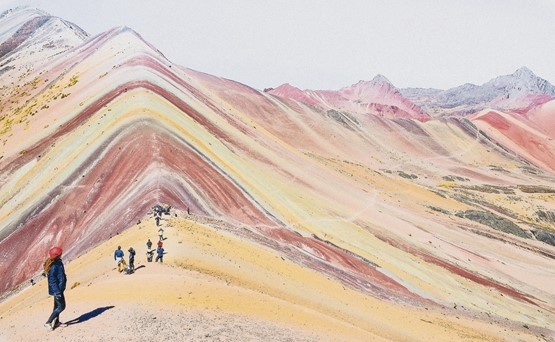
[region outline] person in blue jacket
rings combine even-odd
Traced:
[[[122,272],[126,267],[126,264],[124,258],[124,253],[120,246],[119,245],[116,251],[115,249],[114,255],[114,259],[116,262],[118,272]]]
[[[155,260],[155,262],[158,262],[160,260],[161,263],[163,263],[164,247],[163,249],[160,245],[157,249],[157,256]]]
[[[66,325],[59,321],[59,314],[65,309],[66,305],[64,294],[67,280],[63,264],[61,259],[62,253],[62,249],[59,247],[54,247],[49,250],[49,257],[44,264],[44,272],[47,277],[49,294],[54,297],[54,309],[48,320],[44,325],[47,330],[51,331],[60,326]]]

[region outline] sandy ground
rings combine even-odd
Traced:
[[[313,341],[325,338],[320,332],[302,328],[302,324],[292,325],[274,322],[250,316],[213,310],[213,302],[217,300],[218,294],[212,295],[202,287],[212,288],[213,279],[199,273],[175,268],[168,265],[150,263],[139,265],[135,274],[126,275],[111,269],[87,284],[82,284],[72,289],[66,290],[67,309],[61,314],[61,321],[69,323],[67,327],[59,328],[49,334],[42,325],[49,315],[53,299],[44,295],[47,289],[45,280],[33,287],[24,290],[16,296],[24,299],[23,303],[15,299],[16,304],[5,312],[6,306],[2,306],[0,341],[57,341],[61,340],[74,341],[115,341],[119,340],[140,341],[161,338],[171,341],[235,341],[240,340]],[[185,303],[195,301],[192,307]],[[35,303],[35,298],[41,298]]]
[[[68,286],[66,292],[67,308],[61,315],[62,320],[71,324],[48,333],[42,326],[51,311],[52,299],[47,294],[46,280],[25,289],[0,304],[0,341],[143,341],[161,338],[172,341],[377,341],[385,340],[404,341],[500,341],[504,340],[525,341],[550,340],[539,332],[513,324],[473,317],[469,314],[434,308],[416,308],[401,304],[382,301],[348,288],[334,280],[282,258],[274,251],[256,245],[224,231],[188,220],[178,218],[164,221],[167,239],[163,242],[166,249],[165,264],[147,263],[142,252],[147,238],[154,239],[156,229],[151,218],[108,241],[72,262],[67,262]],[[138,251],[135,274],[130,275],[119,274],[114,268],[112,252],[119,243],[126,250],[131,244]]]

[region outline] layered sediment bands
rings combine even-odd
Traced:
[[[432,255],[422,250],[419,250],[400,241],[397,241],[389,237],[381,236],[378,233],[377,237],[395,247],[417,256],[423,260],[441,267],[456,275],[472,281],[478,284],[493,288],[515,299],[520,300],[534,305],[538,305],[531,299],[535,299],[516,290],[503,285],[492,279],[487,279],[481,276],[468,271],[461,267]]]
[[[45,16],[41,16],[32,19],[28,21],[20,28],[15,32],[13,36],[8,39],[1,44],[0,45],[0,60],[2,59],[11,52],[16,49],[24,42],[40,27],[46,23],[52,17]]]
[[[232,180],[196,150],[160,127],[152,120],[141,120],[120,128],[113,136],[108,138],[104,146],[96,151],[61,184],[36,204],[37,213],[32,213],[23,221],[14,222],[1,232],[14,232],[0,242],[4,265],[26,265],[26,267],[7,268],[4,279],[10,280],[2,284],[2,292],[32,275],[43,261],[39,256],[46,255],[52,241],[66,247],[68,257],[73,257],[118,233],[138,220],[155,204],[168,203],[184,211],[188,208],[194,213],[219,217],[223,215],[246,224],[272,224],[273,222],[252,203]]]
[[[381,272],[379,266],[362,257],[356,255],[331,243],[322,240],[315,236],[311,237],[304,237],[290,230],[284,229],[273,229],[268,232],[268,237],[278,240],[283,246],[296,246],[295,252],[290,250],[290,256],[301,261],[304,265],[342,280],[353,287],[370,294],[378,298],[430,305],[436,305],[432,300],[424,298],[417,294],[410,291],[404,286],[389,276]],[[302,257],[306,253],[311,257]]]
[[[96,101],[62,125],[50,135],[27,149],[25,154],[16,158],[11,162],[0,169],[0,173],[9,173],[28,163],[39,155],[45,152],[51,145],[57,139],[71,132],[81,125],[88,119],[102,108],[124,93],[139,88],[150,90],[163,97],[179,109],[184,115],[188,115],[211,131],[217,136],[225,140],[226,135],[211,123],[202,115],[178,97],[157,85],[145,80],[137,80],[120,85],[103,95]]]
[[[485,131],[508,150],[512,151],[523,158],[548,169],[555,172],[555,144],[552,138],[547,134],[526,123],[523,117],[495,111],[486,111],[479,114],[472,119],[475,124],[481,129]]]

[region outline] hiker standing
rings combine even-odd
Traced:
[[[157,258],[156,256],[155,262],[158,262],[159,259],[161,263],[163,263],[163,259],[164,251],[163,247],[159,246],[157,249]]]
[[[147,261],[150,262],[152,262],[154,251],[153,249],[149,248],[148,248],[146,253],[147,257]]]
[[[63,264],[61,259],[62,253],[62,249],[59,247],[54,247],[49,250],[49,257],[44,264],[44,273],[46,274],[48,281],[48,293],[54,297],[54,308],[48,320],[44,325],[47,330],[51,331],[60,326],[64,325],[59,320],[60,313],[65,309],[66,305],[64,294],[67,280]]]
[[[163,230],[161,227],[158,232],[159,236],[159,241],[160,241],[164,240],[163,235]]]
[[[150,239],[149,238],[146,244],[148,249],[151,249],[152,245],[152,243]]]
[[[134,258],[136,253],[132,246],[130,247],[128,251],[129,253],[129,264],[128,273],[133,273],[134,271]]]
[[[160,217],[156,217],[155,219],[156,223],[156,226],[160,226]]]
[[[123,258],[124,257],[124,253],[122,249],[121,251],[121,246],[118,246],[117,250],[114,253],[114,259],[116,262],[118,272],[122,272],[122,270],[126,267],[125,262]]]

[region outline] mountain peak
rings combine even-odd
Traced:
[[[385,76],[381,74],[377,74],[371,81],[372,83],[377,84],[387,84],[392,85],[392,84]]]
[[[525,78],[529,79],[530,78],[537,78],[537,76],[533,73],[534,72],[525,66],[523,66],[515,71],[515,72],[511,75],[517,78]]]
[[[293,86],[289,83],[285,83],[269,91],[275,94],[277,93],[290,92],[294,91],[295,92],[302,92],[302,90],[294,86]]]

